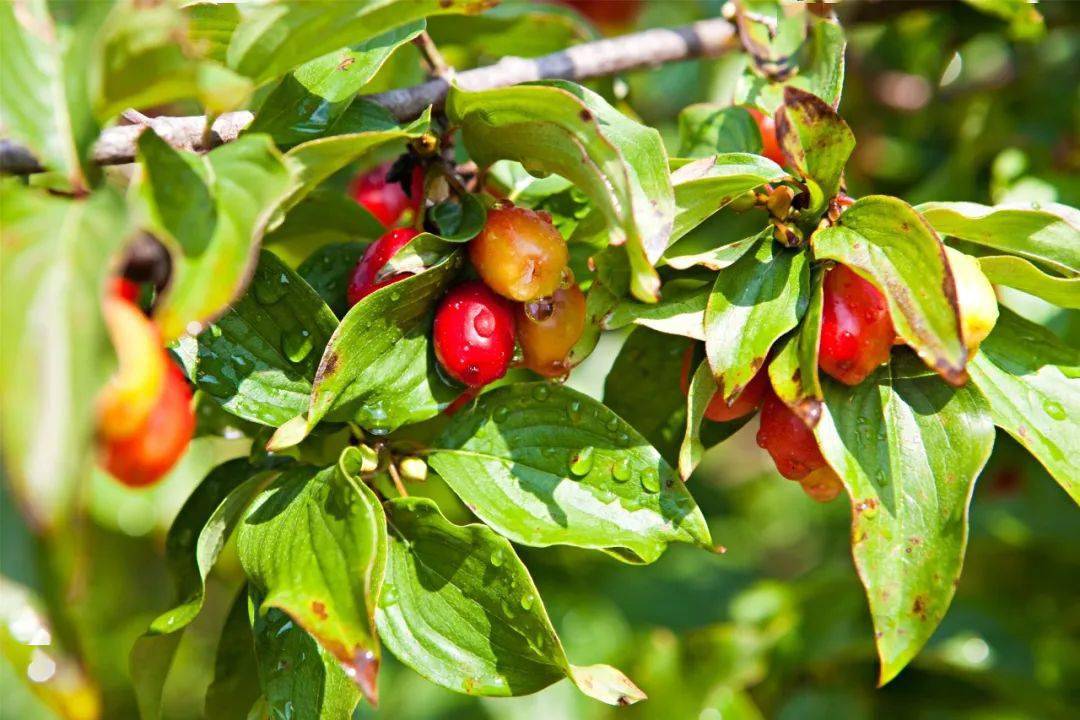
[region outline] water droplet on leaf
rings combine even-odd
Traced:
[[[648,468],[641,474],[641,483],[646,492],[653,493],[659,493],[661,486],[659,473],[656,468]]]
[[[290,332],[285,334],[282,339],[283,347],[283,351],[290,361],[297,363],[302,361],[309,355],[313,348],[312,342],[310,338],[310,333],[306,330],[298,332]]]
[[[536,387],[533,392],[533,396],[535,400],[540,401],[544,401],[549,397],[550,393],[550,389],[545,383]]]
[[[593,460],[594,448],[590,447],[586,447],[581,450],[571,459],[570,470],[573,474],[580,476],[584,476],[588,474],[592,468]]]
[[[1043,407],[1046,413],[1052,418],[1059,421],[1066,419],[1067,414],[1063,406],[1055,401],[1049,400],[1044,403]]]
[[[625,482],[631,477],[631,471],[628,459],[624,457],[621,457],[612,465],[611,472],[613,479],[617,482]]]

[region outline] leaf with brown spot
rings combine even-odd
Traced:
[[[376,675],[380,650],[374,624],[375,607],[385,574],[387,545],[385,515],[374,493],[358,478],[360,465],[359,451],[352,447],[345,450],[338,464],[321,470],[305,466],[290,469],[258,497],[241,524],[236,542],[240,561],[253,587],[263,595],[259,610],[261,617],[273,609],[282,610],[337,660],[372,704],[377,701]]]
[[[852,551],[857,570],[866,589],[881,662],[880,683],[888,682],[917,654],[945,615],[954,593],[954,581],[960,576],[968,533],[968,510],[975,479],[988,459],[995,437],[987,403],[973,387],[953,388],[925,371],[911,351],[896,351],[890,363],[853,388],[823,377],[824,408],[815,432],[825,458],[842,479],[852,500]]]
[[[806,212],[814,218],[826,209],[830,199],[838,193],[844,168],[855,146],[855,138],[850,129],[831,106],[812,94],[793,87],[786,87],[784,91],[784,103],[776,115],[776,132],[778,141],[788,162],[805,180],[810,190],[810,202]]]
[[[897,335],[916,351],[925,363],[952,384],[959,385],[966,381],[968,353],[961,337],[959,316],[954,279],[940,238],[912,207],[900,199],[879,195],[860,198],[841,216],[839,224],[818,231],[812,236],[811,243],[817,258],[834,260],[848,266],[877,287],[885,296]],[[910,230],[903,233],[902,226],[906,221]]]

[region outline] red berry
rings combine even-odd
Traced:
[[[640,12],[642,4],[641,0],[563,0],[569,5],[573,7],[606,32],[612,32],[632,23]]]
[[[414,166],[410,180],[410,195],[406,195],[398,182],[388,183],[386,177],[393,163],[385,163],[370,171],[356,177],[350,186],[350,195],[385,226],[390,227],[396,224],[406,209],[412,209],[415,213],[419,209],[423,191],[423,170],[419,165]]]
[[[548,377],[564,376],[569,370],[568,355],[583,334],[586,322],[586,297],[577,285],[556,289],[552,296],[530,304],[541,312],[529,311],[525,305],[519,305],[517,330],[524,357],[524,365],[538,374]]]
[[[131,434],[121,438],[106,440],[102,445],[102,466],[117,480],[130,487],[143,487],[154,483],[166,474],[183,454],[194,432],[195,418],[191,403],[192,393],[180,369],[166,358],[168,368],[162,390],[145,421]]]
[[[752,115],[757,125],[762,138],[763,146],[762,155],[780,165],[784,166],[786,162],[776,134],[775,122],[772,116],[764,114],[755,108],[747,108],[748,112]]]
[[[761,405],[765,393],[768,388],[767,371],[763,366],[754,376],[730,406],[725,402],[720,392],[715,393],[711,399],[704,413],[705,418],[715,422],[723,422],[737,419],[753,412]],[[688,394],[691,365],[694,349],[692,345],[684,352],[680,384],[684,395]]]
[[[819,359],[820,368],[834,378],[848,385],[857,385],[879,366],[888,361],[895,334],[885,297],[876,287],[845,266],[837,265],[825,275],[823,293],[823,307]]]
[[[410,276],[410,273],[397,273],[376,282],[376,276],[394,254],[420,233],[412,228],[399,228],[386,233],[366,248],[364,254],[355,267],[347,289],[348,305],[353,306],[362,299],[376,290]]]
[[[455,379],[471,387],[481,387],[503,376],[508,368],[513,355],[515,323],[513,309],[510,303],[493,292],[481,282],[471,281],[455,287],[444,297],[435,314],[433,335],[436,357],[448,374]]]
[[[479,235],[469,243],[470,260],[485,283],[497,293],[512,300],[527,302],[553,294],[562,281],[568,258],[566,241],[552,223],[549,215],[524,208],[510,206],[493,208],[488,214],[485,226]]]
[[[789,479],[796,480],[803,478],[813,471],[827,466],[812,432],[798,416],[793,412],[770,389],[765,395],[760,414],[760,426],[756,438],[758,445],[769,452],[780,474]]]

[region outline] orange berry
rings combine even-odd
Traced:
[[[518,306],[517,336],[524,355],[524,365],[538,374],[548,377],[558,377],[566,374],[569,369],[567,358],[571,350],[583,334],[586,321],[586,297],[576,284],[566,288],[559,288],[548,298],[543,298],[531,304]]]
[[[516,301],[525,302],[550,295],[558,288],[569,257],[565,240],[548,218],[530,209],[512,207],[497,207],[489,212],[484,230],[468,244],[470,260],[485,283],[498,294]]]

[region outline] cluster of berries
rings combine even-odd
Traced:
[[[565,376],[570,370],[569,352],[581,337],[585,326],[585,298],[567,266],[568,254],[566,243],[547,215],[500,201],[489,211],[484,228],[468,245],[468,257],[478,279],[463,282],[450,289],[436,308],[433,331],[434,352],[446,375],[474,390],[503,377],[514,358],[515,343],[521,347],[522,365],[545,377]],[[351,306],[373,292],[409,276],[409,272],[380,277],[391,258],[420,233],[412,228],[393,228],[369,246],[354,269],[346,292]],[[397,183],[387,183],[385,166],[358,178],[352,196],[388,227],[396,225],[407,208],[419,213],[422,188],[414,181],[407,195]]]
[[[139,286],[127,280],[118,278],[113,280],[104,302],[104,315],[107,328],[118,358],[118,369],[97,398],[97,441],[100,464],[119,481],[131,487],[144,487],[154,483],[168,472],[184,452],[194,433],[195,423],[191,389],[183,373],[164,348],[158,329],[137,304]]]
[[[837,380],[851,386],[860,384],[877,368],[889,360],[892,347],[898,342],[886,298],[874,285],[846,266],[837,264],[826,273],[823,284],[823,301],[818,360],[820,370]],[[723,422],[746,416],[760,409],[760,426],[756,437],[758,445],[770,454],[779,473],[786,478],[800,482],[807,493],[818,501],[830,501],[842,491],[842,482],[826,463],[810,426],[774,393],[764,364],[739,395],[728,404],[719,392],[714,395],[704,413],[708,420]],[[974,354],[996,322],[998,311],[994,291],[975,259],[951,248],[946,248],[948,262],[954,278],[960,315],[961,334],[970,354]],[[750,107],[763,141],[763,155],[781,165],[786,163],[777,138],[774,119]],[[692,354],[691,348],[684,359],[682,384],[684,393],[688,391],[688,379]]]

